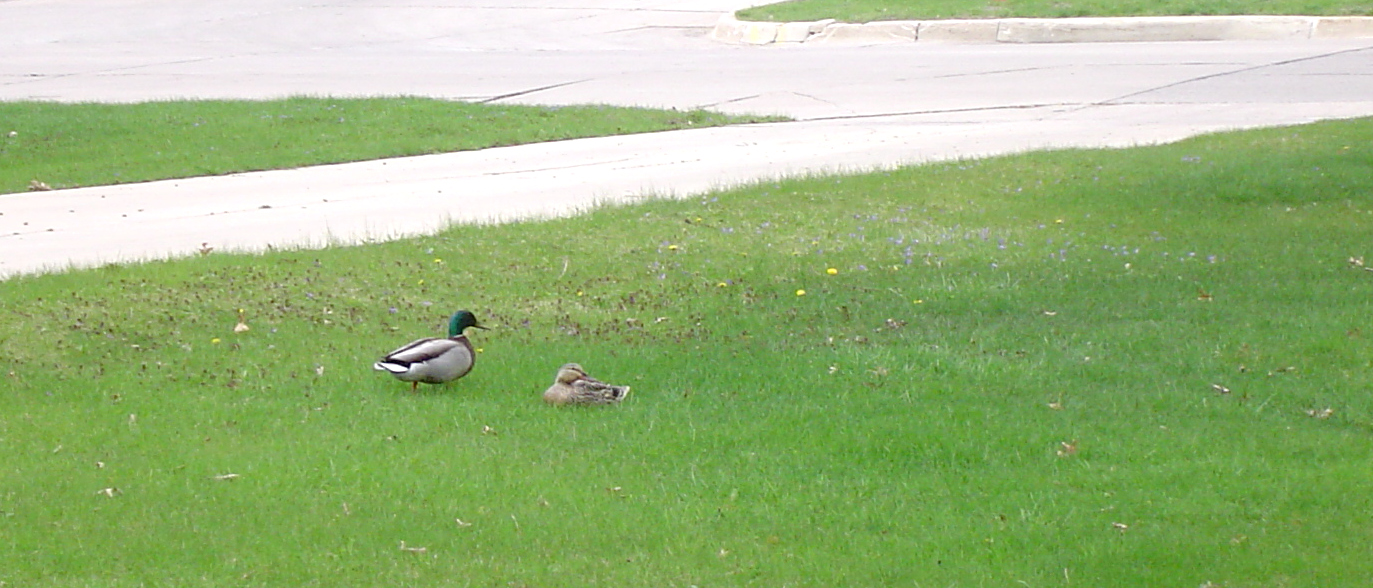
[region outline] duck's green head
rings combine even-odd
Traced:
[[[449,338],[456,337],[464,333],[465,329],[472,327],[483,329],[488,329],[479,324],[473,313],[466,310],[459,310],[452,315],[449,324]]]

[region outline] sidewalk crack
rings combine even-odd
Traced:
[[[517,97],[544,91],[591,81],[592,78],[577,80],[542,86],[495,96],[478,101],[478,103],[485,104],[494,102],[510,98]]]

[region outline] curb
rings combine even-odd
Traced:
[[[881,21],[861,24],[843,23],[830,19],[811,22],[790,22],[786,23],[742,21],[726,13],[719,20],[709,37],[722,43],[751,45],[786,44],[874,44],[924,42],[962,43],[1048,43],[1330,39],[1373,38],[1373,17],[1247,16],[1227,16],[1033,19],[1017,18],[985,20]]]

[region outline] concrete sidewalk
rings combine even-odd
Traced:
[[[866,23],[847,23],[828,20],[786,23],[743,21],[725,13],[712,30],[711,37],[720,42],[753,45],[805,43],[810,44],[861,44],[931,42],[956,43],[1066,43],[1284,40],[1373,38],[1373,17],[1249,16],[1214,16],[1034,19],[1029,18],[936,20],[930,21],[882,21]]]
[[[1348,38],[1197,43],[885,44],[800,43],[759,47],[720,44],[706,38],[730,0],[584,0],[575,8],[560,0],[531,0],[518,8],[493,8],[473,0],[416,0],[397,10],[344,0],[227,0],[208,5],[152,0],[112,7],[96,0],[0,0],[0,99],[132,101],[171,98],[268,98],[289,95],[416,95],[487,102],[555,105],[589,103],[785,114],[797,122],[581,140],[313,168],[0,196],[0,275],[194,254],[203,244],[222,250],[352,243],[436,231],[451,222],[498,221],[572,213],[600,201],[630,201],[651,195],[681,195],[814,170],[849,170],[1058,147],[1115,147],[1175,140],[1203,132],[1373,115],[1373,39]]]

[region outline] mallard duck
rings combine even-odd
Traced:
[[[416,340],[393,351],[373,365],[375,370],[388,372],[399,380],[412,382],[412,392],[416,390],[420,382],[438,384],[458,379],[469,373],[474,364],[475,356],[473,347],[463,333],[469,327],[485,329],[470,311],[459,310],[450,317],[448,338],[425,338]]]
[[[543,394],[544,402],[555,405],[575,405],[612,404],[620,402],[629,394],[630,388],[626,386],[616,386],[605,383],[589,376],[578,363],[568,363],[559,368],[553,384]]]

